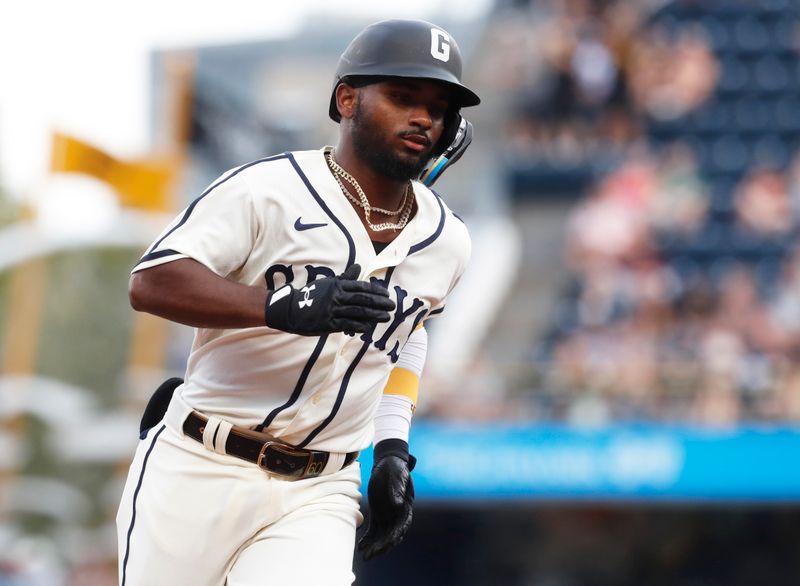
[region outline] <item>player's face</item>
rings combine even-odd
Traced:
[[[445,87],[436,82],[427,80],[390,80],[366,86],[360,89],[353,112],[352,123],[352,140],[356,153],[379,174],[393,180],[406,181],[419,175],[443,131],[445,115],[450,105],[450,97]]]

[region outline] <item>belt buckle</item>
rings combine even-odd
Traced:
[[[278,471],[268,467],[266,460],[268,450],[276,454],[280,463],[280,456],[286,456],[294,458],[299,457],[303,457],[307,460],[311,457],[307,451],[296,448],[280,443],[272,441],[267,441],[262,446],[259,453],[257,461],[257,466],[266,471],[284,478],[295,480],[304,478],[307,470],[307,464],[296,469],[289,472]]]

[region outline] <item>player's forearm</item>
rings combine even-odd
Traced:
[[[182,259],[133,273],[129,283],[129,296],[132,307],[136,310],[150,313],[176,322],[195,327],[228,329],[264,326],[264,309],[267,293],[266,289],[244,285],[224,279],[200,263],[191,259]]]
[[[389,439],[399,439],[407,444],[412,419],[416,406],[421,376],[427,352],[427,333],[424,327],[419,327],[410,337],[401,351],[400,356],[386,384],[383,395],[374,419],[375,433],[373,441],[375,445]]]

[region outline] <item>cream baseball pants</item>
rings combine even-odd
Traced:
[[[360,470],[358,461],[339,471],[313,478],[293,481],[269,474],[251,463],[209,450],[181,431],[173,397],[167,416],[140,441],[130,468],[117,516],[120,586],[343,586],[352,584],[354,577],[352,570],[355,533],[362,520],[359,505]]]

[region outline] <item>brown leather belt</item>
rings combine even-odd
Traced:
[[[316,477],[322,473],[330,457],[330,452],[297,448],[274,440],[265,440],[265,434],[235,426],[230,430],[225,446],[226,453],[255,464],[266,471],[294,480]],[[208,419],[197,412],[191,412],[182,425],[185,434],[203,444],[203,435]],[[359,452],[346,453],[342,469],[357,459]]]

